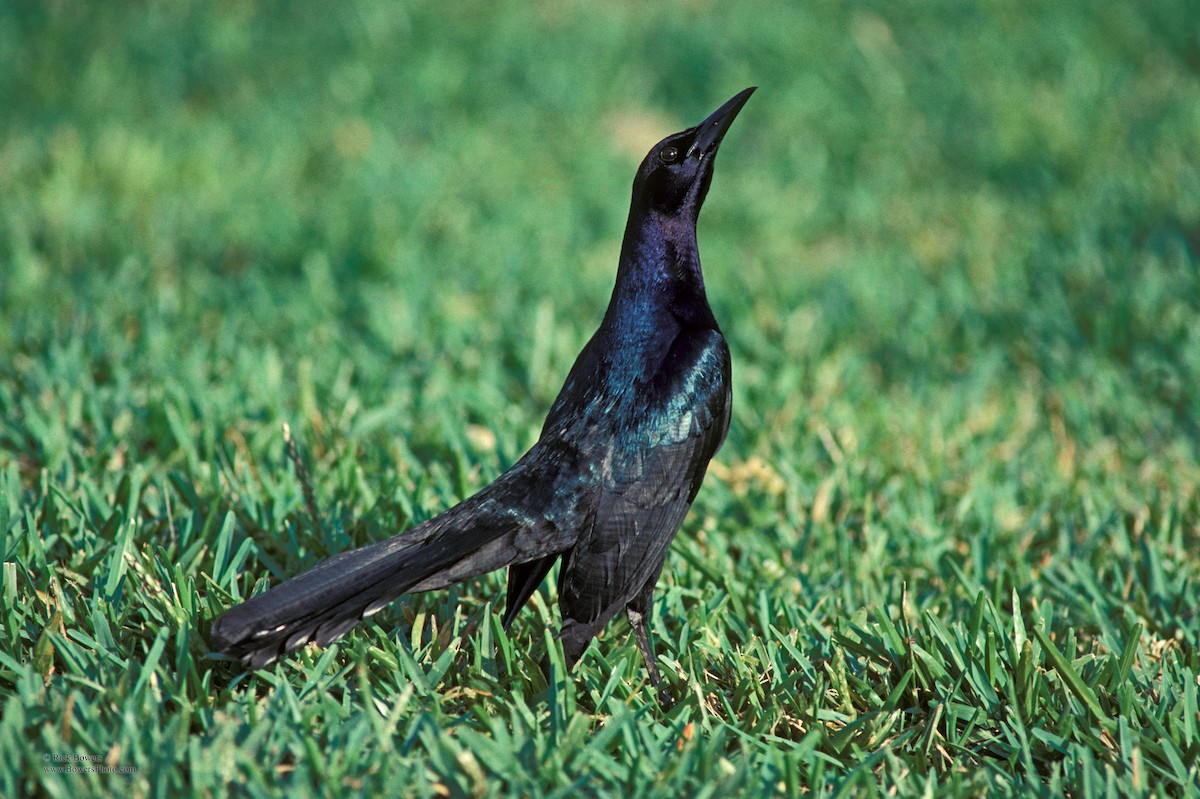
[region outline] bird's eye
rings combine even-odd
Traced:
[[[663,163],[670,164],[675,162],[678,158],[679,152],[677,148],[673,147],[665,147],[660,153],[660,159]]]

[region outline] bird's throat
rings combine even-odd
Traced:
[[[694,220],[649,215],[638,219],[631,218],[626,230],[615,287],[607,318],[629,318],[622,313],[627,310],[641,317],[658,313],[669,312],[685,321],[696,313],[711,315],[708,309],[696,238],[696,229]]]

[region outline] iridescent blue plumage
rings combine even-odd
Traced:
[[[707,302],[696,239],[696,221],[711,182],[716,151],[726,131],[754,89],[746,89],[696,127],[668,137],[652,148],[638,169],[613,296],[599,328],[577,358],[533,448],[489,486],[439,516],[391,539],[337,556],[226,613],[214,622],[210,636],[215,648],[258,668],[310,641],[323,646],[402,593],[437,589],[504,566],[511,567],[505,623],[509,624],[558,559],[563,647],[571,666],[614,614],[626,609],[653,683],[661,682],[647,630],[652,594],[670,545],[729,426],[731,400],[730,353]]]

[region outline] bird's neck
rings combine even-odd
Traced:
[[[632,213],[625,233],[615,287],[605,319],[606,326],[652,328],[671,317],[683,324],[715,324],[707,302],[696,237],[695,218]]]

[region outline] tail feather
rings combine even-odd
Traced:
[[[217,651],[236,657],[251,668],[261,668],[311,641],[323,647],[348,632],[362,619],[382,609],[400,595],[444,587],[499,568],[535,559],[570,546],[561,528],[543,516],[530,516],[484,492],[401,535],[335,556],[309,570],[229,610],[213,623],[209,639]]]

